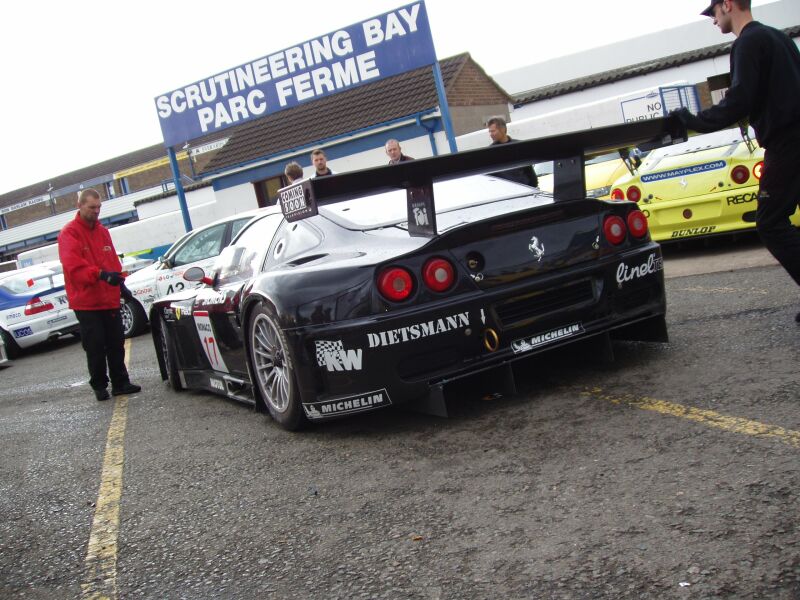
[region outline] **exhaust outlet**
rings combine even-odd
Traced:
[[[483,334],[483,343],[486,349],[490,352],[494,352],[498,349],[500,344],[499,340],[499,336],[495,330],[491,328],[487,328]]]

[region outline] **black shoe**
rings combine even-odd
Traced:
[[[129,394],[133,394],[137,393],[141,391],[141,386],[136,385],[129,382],[127,382],[117,387],[112,387],[112,395],[116,396],[120,395]]]
[[[100,401],[108,400],[110,397],[108,392],[107,389],[103,388],[104,389],[93,389],[94,393],[97,400]]]
[[[796,315],[795,319],[796,323],[800,324],[800,312]]]

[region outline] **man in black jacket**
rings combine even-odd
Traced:
[[[538,187],[538,179],[533,166],[525,166],[495,173],[491,173],[491,175],[533,187]],[[501,117],[492,117],[487,121],[488,132],[492,141],[491,146],[517,142],[508,135],[506,121]]]
[[[757,229],[765,245],[799,286],[800,284],[800,231],[790,223],[790,217],[800,205],[800,77],[800,52],[792,39],[780,31],[753,20],[749,0],[714,0],[701,14],[711,17],[724,34],[733,33],[737,38],[732,46],[730,58],[731,84],[724,99],[718,104],[695,115],[684,109],[673,112],[688,128],[701,133],[716,131],[748,118],[765,153],[765,157],[758,198]],[[795,319],[800,324],[800,312]]]

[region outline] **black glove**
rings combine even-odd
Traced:
[[[126,286],[123,281],[122,283],[121,281],[120,286],[121,297],[127,302],[132,302],[134,298],[132,293]]]
[[[104,281],[110,285],[117,286],[121,284],[124,280],[124,278],[120,272],[112,272],[100,271],[99,279]]]
[[[676,120],[684,125],[688,124],[688,122],[692,117],[692,113],[685,107],[681,107],[683,108],[674,109],[669,112],[668,118],[672,120]]]

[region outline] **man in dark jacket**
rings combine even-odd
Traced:
[[[319,177],[333,175],[334,173],[331,169],[327,167],[327,159],[324,151],[320,148],[316,148],[311,153],[311,158],[315,171],[313,177]]]
[[[790,217],[800,205],[800,81],[800,53],[794,42],[782,32],[753,20],[749,0],[714,0],[701,14],[711,17],[724,34],[733,33],[737,38],[732,47],[730,57],[731,85],[724,99],[718,104],[695,115],[684,109],[671,113],[690,129],[702,133],[720,130],[748,117],[765,154],[764,164],[758,196],[757,229],[765,245],[799,286],[800,284],[800,231],[791,225]],[[800,312],[795,319],[800,324]]]
[[[79,194],[78,209],[75,218],[63,227],[58,237],[59,256],[63,267],[67,299],[79,322],[82,345],[86,352],[91,386],[98,401],[110,398],[107,390],[108,378],[106,363],[110,374],[113,395],[132,394],[141,391],[140,386],[131,384],[125,363],[124,337],[120,309],[121,286],[124,286],[121,265],[108,231],[99,221],[101,202],[99,193],[93,189],[85,189]]]
[[[389,139],[385,144],[385,151],[390,160],[388,164],[390,165],[413,160],[413,157],[403,154],[398,140],[394,139]]]
[[[493,173],[491,175],[520,183],[534,187],[538,187],[538,179],[533,166],[526,166]],[[493,117],[488,120],[487,125],[489,134],[492,141],[492,146],[510,143],[517,141],[508,135],[506,121],[500,117]]]

